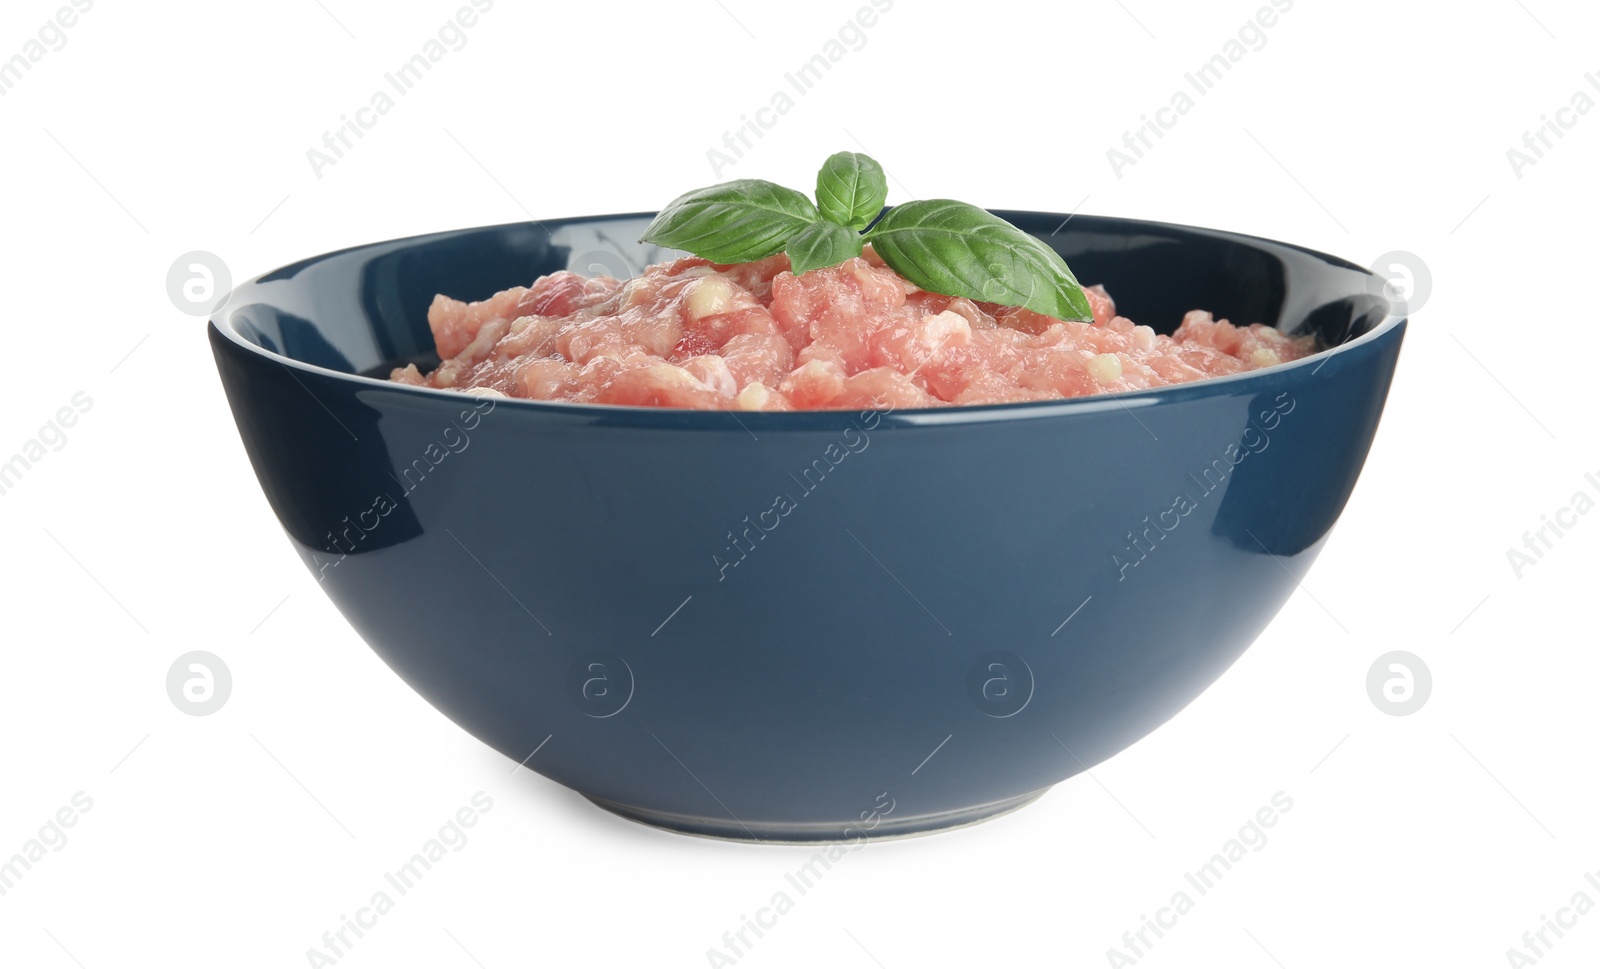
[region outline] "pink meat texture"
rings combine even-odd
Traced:
[[[437,295],[428,314],[442,364],[425,376],[412,364],[390,376],[405,384],[552,401],[704,409],[785,410],[943,407],[1048,400],[1164,386],[1272,366],[1315,353],[1314,337],[1292,338],[1261,324],[1237,326],[1198,309],[1188,312],[1171,338],[1119,315],[1103,287],[1088,287],[1093,323],[1064,322],[1034,312],[923,291],[887,267],[868,247],[863,256],[795,277],[785,255],[724,267],[693,256],[655,265],[628,281],[560,271],[472,304]]]

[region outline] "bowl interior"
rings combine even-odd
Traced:
[[[391,367],[414,361],[425,368],[437,362],[426,312],[436,293],[473,301],[561,269],[626,278],[677,253],[635,241],[651,217],[648,213],[507,224],[382,242],[315,257],[269,273],[236,288],[217,321],[252,344],[299,361],[339,372],[385,377]],[[1390,314],[1391,304],[1381,293],[1379,277],[1352,263],[1299,247],[1221,231],[1106,217],[1000,210],[996,213],[1054,246],[1085,285],[1104,284],[1123,315],[1169,335],[1188,310],[1200,308],[1238,323],[1264,323],[1291,334],[1315,333],[1324,348],[1343,344],[1372,330]]]

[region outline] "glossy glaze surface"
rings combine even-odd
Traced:
[[[342,612],[386,663],[447,716],[514,760],[632,816],[695,833],[759,840],[842,840],[935,829],[1008,808],[1132,744],[1194,699],[1258,636],[1312,562],[1353,488],[1381,413],[1404,331],[1365,269],[1297,247],[1214,231],[1097,217],[1041,213],[999,213],[1057,246],[1083,281],[1105,283],[1125,315],[1169,332],[1188,308],[1319,336],[1337,349],[1283,367],[1158,390],[1059,402],[884,413],[721,413],[478,399],[356,376],[431,353],[425,310],[435,292],[476,299],[559,268],[627,274],[667,254],[632,245],[648,214],[507,225],[381,243],[307,260],[238,286],[209,329],[216,360],[250,461],[296,549]]]

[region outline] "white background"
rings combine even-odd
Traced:
[[[98,3],[0,101],[6,346],[0,460],[20,450],[80,390],[94,405],[0,501],[4,538],[0,745],[0,858],[16,851],[80,790],[94,805],[0,901],[0,964],[32,967],[295,966],[478,790],[494,799],[470,838],[358,942],[339,966],[697,966],[780,888],[807,852],[679,838],[614,818],[485,748],[414,696],[354,635],[291,551],[246,464],[198,320],[176,311],[163,286],[170,264],[190,249],[216,252],[240,280],[318,251],[401,235],[527,218],[652,209],[685,189],[736,176],[807,186],[825,154],[864,148],[887,166],[893,201],[941,195],[998,207],[1101,213],[1221,227],[1293,241],[1366,264],[1391,249],[1416,253],[1432,271],[1432,294],[1414,318],[1381,430],[1357,490],[1325,553],[1273,625],[1215,688],[1146,740],[1014,815],[956,833],[871,846],[840,863],[738,963],[743,966],[1108,965],[1111,950],[1279,790],[1294,800],[1263,849],[1248,856],[1139,962],[1154,966],[1494,966],[1577,893],[1599,867],[1594,596],[1600,513],[1589,513],[1519,578],[1506,553],[1600,477],[1593,409],[1597,110],[1517,176],[1506,153],[1590,82],[1600,13],[1578,2],[1493,0],[1456,5],[1301,0],[1143,159],[1116,175],[1105,154],[1246,24],[1258,4],[1096,0],[1065,4],[900,2],[733,167],[714,174],[706,154],[852,18],[857,0],[778,5],[739,0],[638,4],[496,3],[453,52],[320,179],[305,156],[454,14],[453,0]],[[192,648],[217,652],[233,671],[233,696],[214,716],[188,717],[167,698],[167,666]],[[1432,698],[1407,718],[1380,713],[1364,687],[1371,662],[1393,648],[1416,652],[1433,671]],[[9,0],[0,11],[0,59],[19,52],[56,10],[55,0]],[[1600,910],[1579,917],[1539,966],[1592,966],[1600,955]]]

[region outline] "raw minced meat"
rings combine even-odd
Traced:
[[[785,255],[725,267],[694,256],[652,266],[627,281],[559,272],[470,304],[438,295],[427,315],[442,364],[425,376],[413,365],[392,372],[396,382],[544,400],[707,409],[784,410],[936,407],[1046,400],[1163,386],[1270,366],[1314,353],[1313,337],[1292,338],[1259,323],[1239,327],[1199,309],[1187,313],[1171,338],[1116,314],[1111,297],[1099,286],[1088,287],[1093,323],[1063,322],[1034,312],[923,291],[887,267],[868,247],[860,257],[795,277]]]

